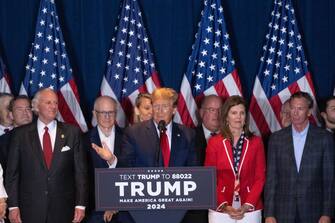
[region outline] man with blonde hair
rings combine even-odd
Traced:
[[[178,94],[172,88],[160,88],[155,90],[152,94],[153,117],[152,120],[145,121],[134,125],[125,130],[122,146],[121,153],[118,158],[118,165],[122,167],[160,167],[189,166],[195,166],[200,164],[196,155],[194,141],[195,134],[193,130],[172,121],[173,116],[176,112],[177,106]],[[147,211],[142,214],[148,219],[155,219],[155,217],[159,219],[168,217],[169,218],[177,216],[183,217],[186,211],[174,211],[174,216],[164,211],[156,212],[155,211],[149,212]]]

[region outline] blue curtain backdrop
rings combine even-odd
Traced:
[[[105,66],[119,11],[120,0],[55,0],[68,52],[81,97],[83,111],[89,121],[93,101],[99,92],[101,80],[105,70]],[[179,90],[182,77],[186,69],[187,64],[203,5],[203,0],[139,0],[144,20],[155,56],[156,63],[163,85]],[[295,8],[300,31],[303,37],[305,51],[314,82],[318,99],[326,98],[332,94],[335,81],[335,49],[334,45],[335,35],[335,0],[292,0]],[[244,96],[249,100],[251,93],[255,76],[258,71],[259,62],[273,4],[273,0],[222,0],[223,8],[237,69],[242,82]],[[14,93],[18,93],[21,82],[25,74],[25,66],[33,38],[39,4],[39,0],[0,0],[0,50],[13,80]]]

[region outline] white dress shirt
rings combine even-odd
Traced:
[[[43,136],[45,132],[45,127],[48,127],[48,132],[50,136],[52,148],[52,151],[54,151],[54,147],[55,143],[57,128],[57,122],[58,121],[54,120],[47,124],[47,125],[38,119],[37,122],[37,127],[39,138],[41,144],[42,150],[44,149],[43,146]]]
[[[172,121],[169,121],[171,122],[167,125],[166,126],[166,133],[168,138],[169,146],[170,151],[171,151],[171,147],[172,131]],[[160,139],[160,133],[158,128],[158,124],[155,124],[157,123],[153,121],[155,125],[158,136]]]
[[[111,132],[109,136],[106,136],[103,132],[99,126],[97,126],[98,132],[100,138],[101,144],[103,141],[107,145],[109,150],[110,150],[112,154],[114,154],[115,138],[115,126],[113,126]],[[117,164],[117,158],[115,155],[115,159],[112,164],[110,164],[106,161],[110,169],[111,168],[115,168]]]

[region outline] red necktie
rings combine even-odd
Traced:
[[[52,157],[52,149],[51,140],[50,136],[48,132],[48,127],[45,127],[44,129],[45,131],[43,135],[43,149],[45,161],[48,168],[49,169],[50,169]]]
[[[161,131],[160,136],[160,145],[162,152],[163,157],[164,167],[168,167],[169,166],[170,152],[168,137],[167,136],[166,131]]]

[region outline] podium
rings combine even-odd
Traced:
[[[155,168],[127,168],[105,169],[95,169],[95,185],[96,211],[110,210],[129,211],[136,223],[144,223],[153,222],[166,223],[177,223],[181,221],[187,210],[215,209],[216,205],[216,173],[214,168],[210,167],[172,167],[168,168],[159,167]]]

